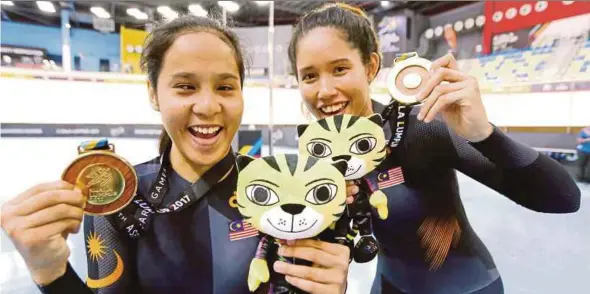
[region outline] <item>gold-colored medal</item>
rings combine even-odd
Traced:
[[[62,175],[62,179],[81,189],[82,193],[86,198],[86,202],[85,213],[91,215],[106,215],[113,214],[121,210],[131,202],[137,191],[138,183],[137,175],[132,165],[123,158],[117,155],[113,144],[109,144],[106,139],[83,142],[78,148],[78,152],[79,156],[66,168]]]

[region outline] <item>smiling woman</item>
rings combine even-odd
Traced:
[[[247,276],[251,257],[255,255],[260,238],[258,232],[244,220],[235,204],[238,169],[231,142],[240,125],[243,111],[244,64],[237,37],[230,30],[214,19],[192,16],[182,16],[156,27],[147,38],[142,55],[141,63],[148,76],[149,100],[154,110],[159,111],[165,131],[160,142],[160,156],[134,167],[139,179],[137,193],[130,204],[118,213],[106,216],[83,216],[87,201],[81,191],[66,182],[42,183],[25,191],[4,205],[0,214],[2,227],[6,231],[24,259],[35,281],[43,293],[84,293],[107,294],[132,293],[249,293]],[[281,263],[269,264],[277,272],[285,275],[287,282],[310,293],[344,293],[348,264],[348,247],[337,244],[309,240],[282,246],[283,256],[304,259],[322,268]],[[66,241],[68,234],[78,231],[83,218],[87,253],[88,277],[85,284],[78,276],[68,262],[69,251]],[[276,199],[266,198],[258,188],[253,199],[264,202]],[[259,284],[259,291],[268,293],[269,284]]]
[[[423,103],[417,111],[395,102],[388,107],[371,100],[369,86],[380,66],[380,54],[372,24],[361,10],[341,3],[324,5],[304,15],[295,27],[289,48],[289,57],[298,78],[300,91],[307,107],[319,121],[327,117],[349,114],[371,117],[374,113],[382,113],[389,143],[386,157],[377,168],[377,172],[368,174],[365,179],[385,194],[388,215],[387,219],[374,221],[374,234],[380,245],[377,273],[371,293],[409,293],[456,294],[461,293],[496,294],[503,293],[502,279],[488,250],[471,227],[460,198],[456,170],[463,173],[530,210],[547,213],[572,213],[580,208],[580,191],[568,173],[559,163],[508,137],[488,121],[476,79],[458,70],[457,60],[450,54],[432,62],[431,73],[416,99]],[[318,154],[335,161],[339,156],[318,148]],[[354,157],[347,157],[349,168],[355,166]],[[349,142],[345,143],[348,148],[357,147]],[[364,192],[372,192],[362,187],[358,187]],[[362,197],[362,192],[353,198]]]
[[[197,165],[208,166],[222,158],[229,150],[232,139],[240,125],[243,111],[243,101],[241,89],[244,77],[244,66],[240,50],[235,47],[237,40],[230,35],[225,35],[215,30],[198,28],[185,28],[180,24],[175,29],[177,34],[171,34],[167,31],[154,31],[149,40],[142,57],[142,65],[148,73],[150,100],[154,109],[161,112],[164,129],[159,149],[162,154],[172,140],[171,162],[188,172],[203,173],[193,167],[184,165],[183,162],[191,162]],[[196,176],[187,175],[192,182]]]

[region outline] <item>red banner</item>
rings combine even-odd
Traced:
[[[563,18],[590,13],[590,1],[493,1],[486,1],[484,11],[486,19],[486,23],[483,30],[483,49],[485,54],[491,53],[491,41],[494,34],[519,30],[525,28]]]

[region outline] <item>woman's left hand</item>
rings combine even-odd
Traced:
[[[473,77],[459,71],[457,62],[453,55],[449,53],[433,62],[431,66],[431,76],[422,90],[417,96],[418,101],[424,101],[417,119],[427,123],[433,120],[438,113],[440,113],[449,127],[460,136],[471,142],[477,142],[485,139],[492,133],[493,128],[488,119],[479,90],[478,81]]]
[[[289,245],[282,245],[279,250],[278,254],[288,258],[293,257],[313,262],[313,266],[294,265],[279,261],[274,263],[274,270],[279,273],[284,274],[287,282],[309,293],[317,293],[328,294],[335,293],[340,294],[345,293],[347,282],[350,249],[347,246],[310,239],[289,241]]]

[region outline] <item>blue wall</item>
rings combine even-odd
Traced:
[[[99,59],[109,59],[111,71],[120,68],[120,35],[115,33],[105,34],[97,31],[85,29],[76,29],[74,28],[70,30],[72,63],[73,70],[74,66],[73,58],[82,54],[83,56],[80,61],[81,70],[86,71],[99,71]],[[42,48],[46,49],[48,54],[55,55],[62,55],[61,48],[61,28],[57,27],[51,27],[3,21],[0,34],[0,42],[5,45],[24,46]]]

